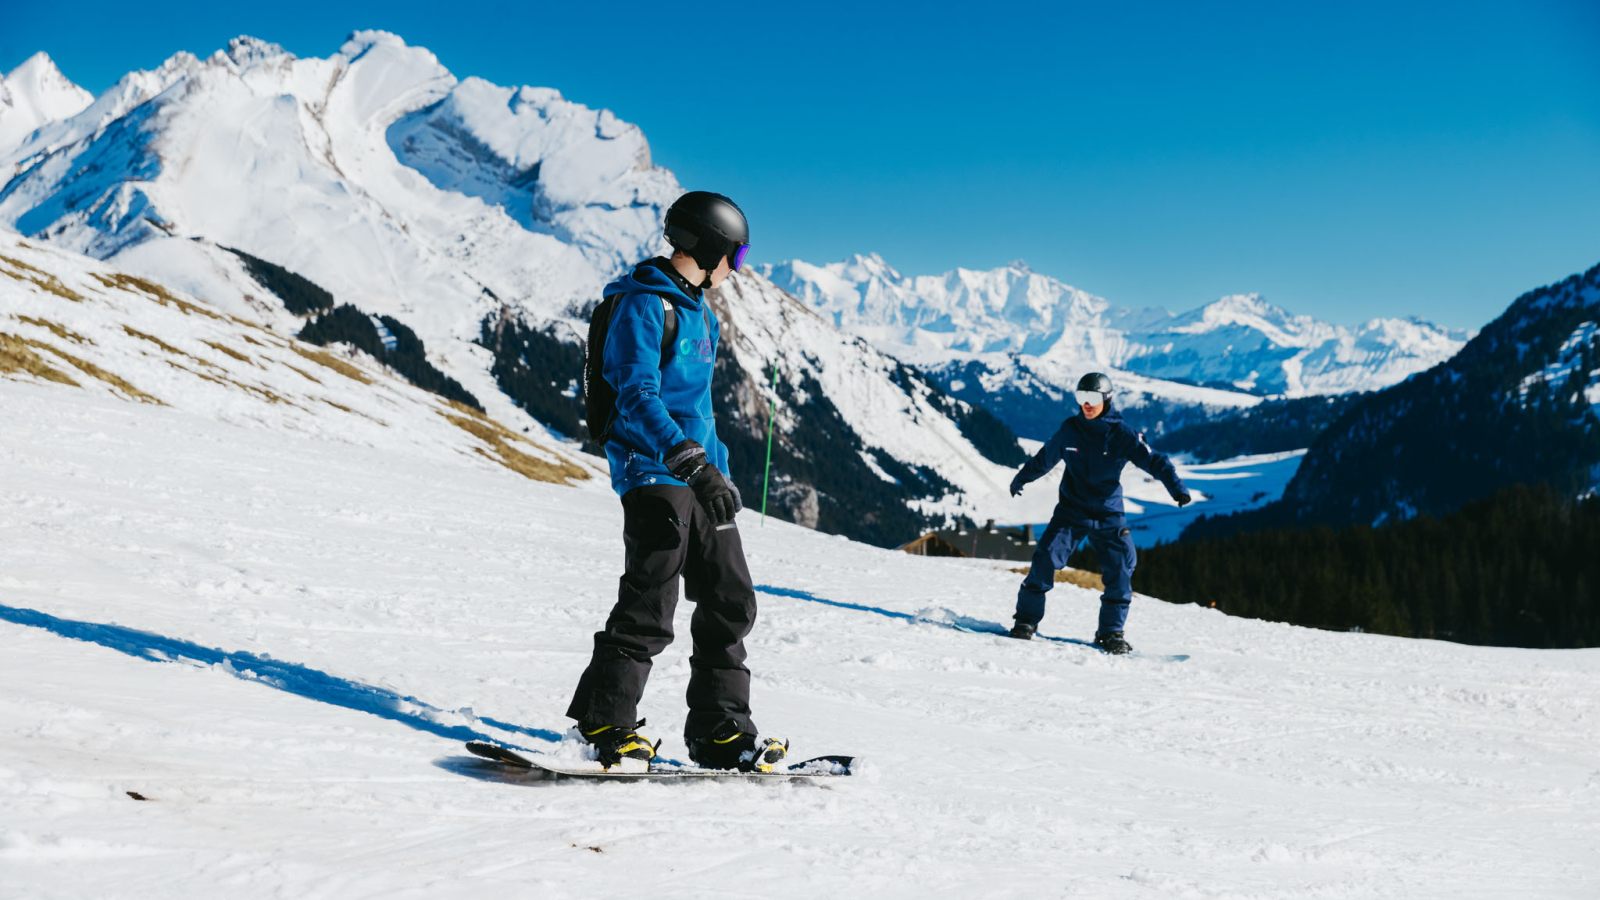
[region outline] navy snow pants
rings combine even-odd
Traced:
[[[1131,579],[1136,563],[1136,550],[1124,516],[1115,515],[1097,519],[1085,517],[1077,511],[1058,505],[1036,547],[1028,574],[1019,589],[1015,617],[1017,621],[1037,625],[1044,615],[1047,593],[1054,587],[1056,571],[1066,567],[1068,558],[1084,540],[1088,541],[1100,564],[1105,585],[1097,631],[1123,631],[1132,597]]]

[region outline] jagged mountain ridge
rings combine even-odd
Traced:
[[[94,96],[67,79],[47,54],[41,52],[33,55],[0,78],[0,154],[14,147],[42,126],[74,116],[91,104]]]
[[[509,321],[526,340],[509,367],[544,373],[542,356],[566,361],[604,284],[629,264],[662,251],[659,219],[680,190],[672,173],[651,164],[648,144],[637,128],[543,88],[501,88],[478,79],[456,80],[430,53],[383,32],[359,32],[327,59],[301,59],[265,42],[243,37],[204,60],[180,52],[154,71],[131,73],[77,115],[46,124],[0,157],[0,224],[175,287],[284,334],[303,325],[248,270],[234,249],[307,278],[345,304],[402,322],[426,342],[430,360],[501,421],[525,420],[528,403],[503,393],[505,361],[489,337]],[[797,465],[778,472],[777,513],[883,543],[903,542],[928,521],[981,513],[982,504],[1002,494],[1006,474],[962,433],[969,406],[796,304],[757,272],[745,272],[714,298],[732,335],[719,391],[741,404],[732,424],[764,439],[768,400],[780,398],[777,445]],[[547,378],[541,399],[571,405],[574,371]],[[733,472],[747,494],[759,496],[761,471]],[[832,488],[796,477],[800,469],[839,475]]]
[[[795,260],[764,267],[770,278],[842,326],[893,352],[914,347],[910,354],[929,367],[1003,352],[1046,360],[1045,369],[1113,368],[1157,379],[1287,397],[1371,390],[1391,385],[1453,355],[1471,335],[1415,319],[1379,318],[1351,329],[1292,314],[1252,294],[1229,296],[1177,316],[1162,309],[1130,310],[1031,270],[1021,261],[989,271],[958,269],[936,276],[903,276],[874,253],[821,267]]]

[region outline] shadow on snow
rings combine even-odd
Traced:
[[[560,742],[562,734],[549,730],[508,724],[486,717],[474,717],[468,712],[441,710],[411,696],[341,678],[306,666],[241,651],[229,652],[122,626],[65,619],[34,610],[0,605],[0,620],[49,631],[63,637],[97,644],[144,660],[218,667],[234,676],[323,703],[377,716],[427,733],[462,742],[480,740],[512,746],[499,739],[464,725],[448,723],[450,719],[474,719],[494,728],[552,742]]]
[[[933,607],[914,614],[890,610],[884,608],[822,598],[806,591],[766,585],[756,585],[754,590],[772,595],[797,599],[828,606],[870,613],[915,624],[928,624],[968,633],[987,634],[1009,638],[1009,629],[999,623],[961,615],[943,607]],[[1095,648],[1091,641],[1061,637],[1054,637],[1036,633],[1035,639]]]

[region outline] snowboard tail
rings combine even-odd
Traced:
[[[539,771],[549,777],[632,781],[701,778],[741,780],[786,779],[817,779],[849,776],[855,759],[849,756],[821,756],[767,772],[707,769],[668,761],[652,761],[647,769],[630,771],[619,769],[583,768],[581,764],[549,758],[537,753],[524,754],[487,742],[473,741],[466,744],[468,751],[480,757],[515,768]]]

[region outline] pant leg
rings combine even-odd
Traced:
[[[1123,521],[1117,520],[1110,526],[1094,530],[1089,536],[1090,544],[1100,562],[1105,585],[1098,625],[1098,632],[1123,631],[1132,597],[1131,578],[1136,565],[1137,554],[1130,530]]]
[[[595,634],[592,659],[581,677],[566,715],[585,723],[634,726],[653,658],[673,640],[673,616],[678,598],[678,579],[684,568],[688,550],[689,507],[697,507],[691,490],[681,486],[646,486],[629,491],[622,499],[624,514],[625,571],[619,582],[618,598],[602,631]]]
[[[758,733],[750,712],[750,678],[743,639],[751,632],[757,616],[756,599],[738,528],[714,525],[704,510],[696,503],[689,533],[689,553],[684,572],[686,596],[697,604],[691,620],[693,651],[690,660],[691,673],[686,695],[689,711],[685,726],[686,741],[709,734],[730,721],[740,732]]]
[[[1071,524],[1053,517],[1035,549],[1028,573],[1018,592],[1015,619],[1019,622],[1036,625],[1042,620],[1046,604],[1045,595],[1054,587],[1055,572],[1064,567],[1082,537]]]

